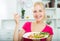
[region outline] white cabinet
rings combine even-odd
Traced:
[[[0,32],[0,41],[5,41],[9,40],[7,41],[13,40],[13,36],[12,38],[13,34],[13,31],[12,30],[10,31],[6,29],[4,30],[3,28]]]
[[[2,20],[1,24],[2,24],[2,26],[0,31],[0,39],[1,41],[13,41],[14,27],[15,27],[14,21],[9,21],[9,20]],[[14,25],[13,24],[14,24]]]
[[[60,18],[60,8],[58,8],[56,9],[57,17],[59,20]]]
[[[60,19],[58,19],[57,22],[57,33],[58,41],[60,41],[60,36],[59,38],[60,34]]]

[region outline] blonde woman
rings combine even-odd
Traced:
[[[44,5],[42,2],[36,2],[34,5],[33,11],[33,15],[35,19],[35,21],[33,22],[27,22],[23,25],[22,29],[18,32],[19,24],[19,15],[17,14],[14,16],[15,18],[16,25],[14,33],[14,41],[21,41],[22,39],[23,34],[27,32],[46,32],[50,34],[50,36],[48,38],[39,40],[40,41],[52,41],[53,31],[51,27],[44,22],[46,18],[45,14],[45,10]],[[25,39],[22,41],[32,41],[34,40]],[[21,24],[21,23],[20,22],[20,24]]]

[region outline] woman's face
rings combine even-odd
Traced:
[[[34,8],[33,13],[33,15],[36,21],[40,21],[44,18],[45,14],[45,12],[42,6],[38,5],[37,4]]]

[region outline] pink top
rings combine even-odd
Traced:
[[[23,28],[25,31],[26,32],[31,32],[31,22],[26,22],[23,27]],[[47,25],[46,25],[44,29],[43,28],[42,32],[47,32],[51,35],[53,35],[53,31],[51,27]],[[25,39],[24,37],[24,41],[33,41],[29,39]],[[46,41],[46,39],[42,39],[39,41]]]

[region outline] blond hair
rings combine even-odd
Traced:
[[[40,8],[41,6],[44,10],[45,8],[45,7],[43,3],[41,2],[35,2],[34,4],[34,8],[36,5],[40,5]]]
[[[42,7],[44,11],[45,9],[45,7],[43,3],[41,2],[35,2],[34,4],[34,8],[36,5],[40,5],[41,9]],[[47,18],[45,14],[43,20],[44,22]]]

